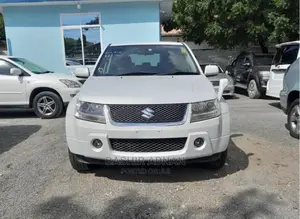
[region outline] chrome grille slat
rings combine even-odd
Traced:
[[[113,122],[120,123],[169,123],[180,122],[184,119],[186,112],[187,108],[187,104],[152,104],[150,105],[109,105],[110,115]],[[143,117],[143,111],[148,108],[153,111],[153,117],[149,118]]]
[[[112,150],[116,151],[125,152],[165,152],[182,150],[184,148],[187,138],[168,138],[166,139],[110,139],[110,143],[112,148]]]

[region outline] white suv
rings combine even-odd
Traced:
[[[280,44],[276,45],[277,52],[276,53],[271,67],[269,80],[267,84],[267,90],[266,95],[271,97],[280,98],[280,92],[283,88],[283,79],[286,72],[290,65],[294,62],[299,58],[300,58],[300,41],[295,41],[291,42],[287,42]]]
[[[0,56],[0,108],[21,108],[33,108],[36,114],[41,118],[48,119],[60,116],[65,106],[79,91],[82,84],[79,82],[75,76],[54,73],[23,58],[4,56]]]
[[[183,43],[163,43],[152,44],[109,45],[98,60],[92,75],[87,79],[80,92],[69,104],[66,117],[66,133],[69,150],[69,156],[72,167],[78,171],[88,170],[92,164],[117,164],[135,161],[149,163],[160,163],[166,161],[177,162],[195,161],[206,162],[210,168],[221,168],[225,162],[230,136],[230,118],[228,105],[222,97],[223,91],[228,84],[228,79],[221,79],[218,95],[215,91],[211,83],[203,73],[192,51]],[[85,68],[79,68],[73,73],[80,77],[89,77],[89,70]]]

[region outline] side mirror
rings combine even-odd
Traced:
[[[222,78],[224,79],[220,79],[219,86],[218,94],[218,98],[219,102],[221,100],[223,95],[224,89],[228,86],[229,82],[227,78]]]
[[[22,71],[18,68],[11,68],[10,70],[10,74],[15,76],[19,76],[22,75]]]
[[[247,62],[248,63],[244,63],[243,66],[248,67],[252,66],[251,65],[251,64]]]
[[[90,76],[90,72],[88,68],[84,67],[78,67],[74,69],[73,72],[73,73],[76,77],[87,78]]]
[[[204,72],[206,76],[211,76],[218,75],[219,73],[219,67],[216,65],[208,65],[205,67],[205,71]]]

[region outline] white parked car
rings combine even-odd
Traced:
[[[230,118],[228,105],[222,97],[223,91],[228,84],[228,79],[221,79],[217,95],[211,83],[203,73],[192,51],[184,43],[171,43],[165,42],[152,44],[109,45],[99,59],[91,76],[87,68],[79,68],[74,71],[75,75],[81,77],[89,77],[82,87],[80,92],[69,104],[66,116],[66,132],[70,161],[74,169],[78,171],[84,171],[89,169],[91,164],[129,162],[134,161],[157,162],[167,160],[173,162],[186,160],[207,162],[209,168],[221,168],[225,162],[230,136]]]
[[[225,88],[223,92],[223,96],[228,97],[233,97],[235,92],[235,86],[233,80],[233,78],[224,72],[224,71],[220,65],[212,63],[207,63],[205,64],[201,63],[200,67],[209,80],[210,80],[214,87],[216,92],[218,92],[220,80],[224,78],[228,79],[228,84],[226,88]]]
[[[288,42],[276,45],[277,51],[274,58],[271,68],[270,73],[270,77],[267,86],[267,90],[266,95],[269,96],[277,98],[281,97],[280,96],[280,92],[283,88],[283,81],[284,75],[291,64],[295,61],[300,57],[300,51],[299,49],[300,41],[294,41],[292,42]]]
[[[294,137],[299,139],[300,133],[300,108],[299,104],[300,88],[300,80],[299,82],[300,74],[300,68],[299,61],[300,63],[300,58],[298,58],[289,68],[285,75],[284,74],[283,86],[283,90],[281,90],[280,95],[280,102],[282,110],[288,115],[287,120],[287,126],[290,132],[290,135]]]
[[[0,108],[21,108],[33,108],[37,116],[46,119],[54,118],[60,116],[64,108],[79,91],[82,84],[77,80],[75,76],[71,76],[64,74],[58,74],[39,66],[23,58],[4,56],[0,56]]]

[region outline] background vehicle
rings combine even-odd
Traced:
[[[299,138],[300,128],[300,108],[299,103],[300,83],[299,79],[300,71],[299,67],[300,68],[299,64],[300,60],[299,57],[289,68],[285,75],[284,74],[283,85],[283,90],[281,90],[280,95],[280,103],[283,110],[288,116],[287,123],[291,136],[296,137],[294,138]]]
[[[233,77],[234,82],[235,86],[243,89],[247,89],[248,96],[252,99],[256,99],[260,98],[265,94],[266,90],[267,81],[269,80],[269,73],[273,57],[273,54],[255,54],[251,52],[241,52],[237,57],[232,63],[232,64],[226,67],[226,73]]]
[[[276,45],[277,51],[275,55],[274,60],[271,67],[270,76],[270,80],[268,81],[267,88],[267,95],[272,97],[279,98],[280,91],[283,89],[283,78],[285,73],[288,68],[294,61],[300,57],[300,53],[299,48],[300,41],[296,41],[292,42],[288,42]]]
[[[13,108],[18,107],[33,108],[38,117],[48,119],[57,117],[62,113],[65,104],[66,104],[78,93],[81,86],[81,83],[77,81],[76,77],[63,74],[57,74],[33,63],[25,59],[16,57],[0,56],[0,107],[11,107]]]
[[[225,73],[223,69],[217,64],[212,63],[208,64],[210,63],[201,64],[203,63],[200,64],[202,70],[207,77],[212,83],[216,91],[217,92],[218,92],[220,80],[224,78],[228,79],[228,86],[224,89],[223,94],[223,96],[233,97],[235,89],[232,77],[226,74]]]
[[[117,45],[109,45],[101,56],[94,69],[93,75],[89,76],[89,68],[79,68],[75,71],[75,75],[88,77],[79,94],[69,104],[66,117],[66,133],[69,151],[69,156],[72,167],[78,171],[88,170],[91,164],[108,163],[119,164],[123,161],[132,162],[136,161],[151,162],[186,160],[192,162],[205,162],[209,168],[220,169],[225,163],[230,135],[230,117],[228,105],[222,97],[224,88],[228,85],[228,79],[221,79],[218,94],[214,91],[213,86],[203,73],[195,57],[189,48],[183,43],[160,42],[156,43]]]

